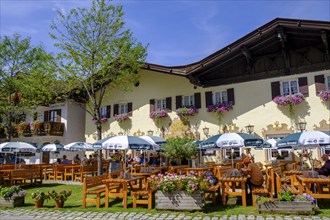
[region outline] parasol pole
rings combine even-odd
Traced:
[[[234,169],[234,163],[233,158],[234,154],[234,150],[235,149],[231,148],[231,155],[232,165],[232,169]]]

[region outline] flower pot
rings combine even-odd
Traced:
[[[35,200],[35,208],[39,208],[43,207],[44,201],[45,200]]]
[[[56,208],[63,208],[64,206],[64,201],[60,200],[55,201],[56,203]]]
[[[24,205],[24,203],[25,197],[17,197],[14,199],[12,199],[0,197],[0,207],[20,207]]]
[[[183,211],[202,210],[205,204],[204,194],[202,192],[198,192],[191,194],[186,193],[188,192],[183,191],[179,191],[171,193],[165,193],[159,190],[157,190],[155,195],[156,199],[155,204],[155,208],[159,210],[181,210]]]

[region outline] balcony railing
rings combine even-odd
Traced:
[[[27,126],[21,134],[21,135],[26,137],[37,136],[47,136],[45,135],[52,136],[63,136],[64,132],[64,123],[58,122],[44,122],[37,128],[33,128],[31,129],[30,125]],[[0,129],[0,138],[6,138],[6,136],[4,130],[5,129]],[[19,135],[15,130],[12,134],[12,138],[19,137],[20,133]]]

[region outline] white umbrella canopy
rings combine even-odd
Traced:
[[[280,148],[286,148],[290,147],[297,148],[311,148],[328,145],[330,144],[330,131],[303,131],[305,132],[300,132],[292,134],[289,135],[285,137],[277,142],[277,147]]]
[[[64,146],[64,149],[70,151],[93,151],[94,149],[92,144],[83,142],[73,142]]]
[[[128,149],[139,150],[152,150],[154,146],[145,140],[139,137],[133,136],[115,136],[113,137],[107,138],[106,140],[101,142],[102,146],[103,149],[118,150],[124,150]]]
[[[0,152],[8,152],[25,153],[36,153],[37,148],[31,144],[24,142],[6,142],[1,144],[0,145]]]
[[[138,136],[141,138],[153,145],[153,150],[158,151],[161,149],[161,144],[167,143],[165,142],[167,141],[163,138],[156,136]]]
[[[44,152],[55,152],[60,151],[64,149],[64,146],[61,144],[47,144],[40,149]]]

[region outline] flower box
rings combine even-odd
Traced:
[[[308,215],[315,214],[315,212],[317,208],[315,204],[313,202],[309,201],[279,201],[273,200],[275,201],[266,202],[262,202],[258,201],[257,204],[258,214],[262,213],[287,214],[293,214]]]
[[[120,123],[124,121],[129,119],[129,115],[126,113],[122,113],[124,114],[115,114],[114,117],[115,120]]]
[[[325,102],[330,101],[330,90],[323,90],[319,92],[318,95],[323,102]]]
[[[201,192],[195,192],[191,194],[186,193],[188,192],[182,191],[178,191],[170,193],[164,192],[157,190],[155,194],[155,208],[159,210],[170,210],[191,211],[202,210],[205,204],[204,194]]]
[[[20,207],[24,205],[25,197],[17,197],[13,199],[10,198],[6,198],[0,197],[0,207]]]

